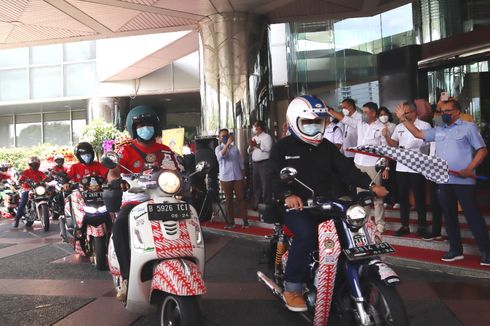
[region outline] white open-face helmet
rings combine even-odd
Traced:
[[[289,105],[287,111],[287,120],[289,129],[292,135],[307,143],[317,146],[321,143],[326,126],[326,122],[325,118],[329,115],[325,103],[320,99],[311,95],[305,95],[294,98]],[[305,127],[304,120],[320,120],[318,124],[315,124],[315,128]]]

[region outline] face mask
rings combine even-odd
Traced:
[[[84,154],[80,156],[82,161],[87,164],[91,162],[92,158],[92,155],[90,154]]]
[[[150,140],[154,135],[154,127],[152,126],[144,126],[137,129],[137,136],[146,141]]]
[[[439,115],[435,117],[434,118],[434,126],[442,126],[444,123],[441,116]]]
[[[304,132],[308,135],[316,135],[317,133],[322,131],[322,125],[320,124],[308,124],[303,126]]]
[[[450,114],[442,114],[441,117],[442,117],[442,121],[446,124],[449,124],[452,120],[452,115]]]
[[[63,162],[56,162],[56,164],[58,167],[62,167],[63,166]]]
[[[346,109],[342,109],[342,112],[344,116],[348,116],[350,112],[348,112],[350,111]]]
[[[389,118],[388,116],[380,116],[379,118],[380,122],[382,122],[384,124],[388,122]]]
[[[368,123],[369,120],[367,115],[366,114],[362,114],[362,121],[366,123]]]
[[[225,144],[226,144],[228,140],[228,136],[223,136],[222,139],[222,143]]]

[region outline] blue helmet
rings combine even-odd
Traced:
[[[137,106],[130,110],[126,118],[126,128],[132,138],[134,139],[138,138],[139,141],[144,142],[148,142],[154,140],[156,136],[161,133],[160,121],[157,114],[155,112],[151,107],[142,105],[143,106]],[[148,140],[145,140],[137,136],[136,127],[139,124],[154,127],[154,134],[152,138]]]

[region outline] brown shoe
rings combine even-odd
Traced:
[[[284,291],[283,296],[286,306],[290,311],[297,312],[302,312],[307,311],[307,307],[302,294],[301,292],[294,292]]]

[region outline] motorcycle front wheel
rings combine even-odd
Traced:
[[[409,325],[408,319],[403,302],[396,288],[387,286],[383,281],[369,277],[362,282],[362,292],[364,295],[367,311],[371,318],[373,325],[382,325],[405,326]]]
[[[41,205],[40,210],[40,219],[42,223],[43,229],[46,232],[48,232],[50,227],[49,214],[49,209],[47,205]]]
[[[172,295],[166,295],[160,303],[160,326],[195,326],[202,325],[201,314],[198,297],[196,296],[185,297]]]
[[[98,270],[107,270],[107,256],[106,258],[107,252],[106,237],[104,236],[102,237],[91,237],[92,244],[91,249],[92,247],[92,255],[94,255],[94,262],[97,269]]]

